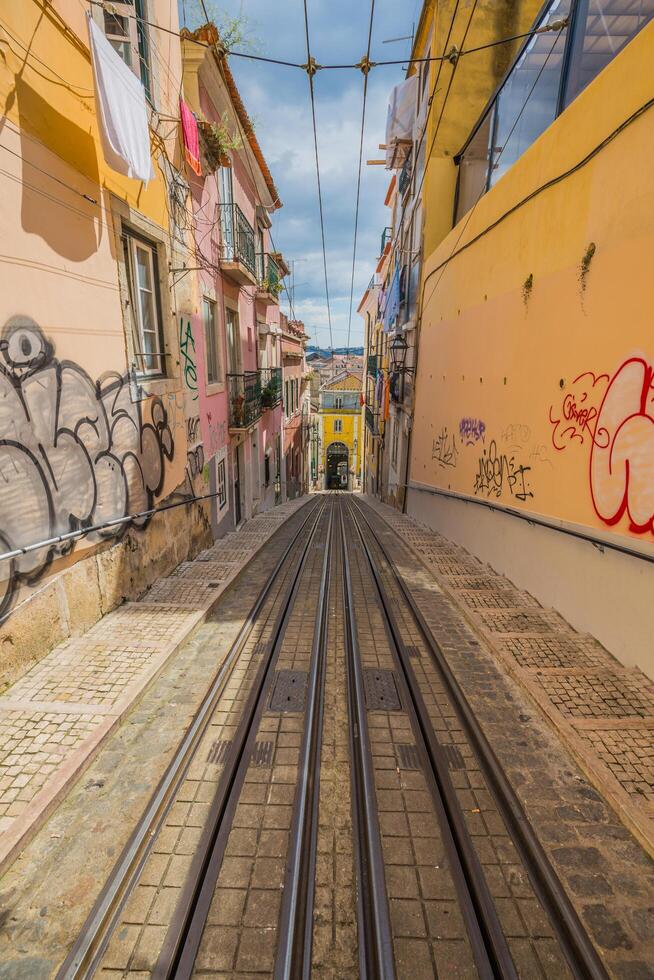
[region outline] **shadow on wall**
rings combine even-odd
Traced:
[[[78,173],[83,174],[97,189],[82,188],[99,202],[101,197],[96,146],[91,134],[59,113],[19,76],[16,76],[15,88],[7,101],[8,105],[16,97],[21,133],[21,155],[23,159],[21,215],[21,224],[25,232],[38,236],[59,255],[69,260],[79,262],[96,253],[101,242],[103,223],[102,214],[92,203],[88,204],[76,194],[69,193],[55,181],[48,178],[47,173],[52,167],[52,151]],[[69,197],[71,210],[64,222],[61,218],[61,205],[63,197]],[[46,170],[45,178],[40,172]],[[78,178],[71,183],[80,183]],[[92,118],[89,113],[89,127]]]
[[[176,448],[164,403],[157,397],[147,398],[131,376],[108,371],[95,382],[76,362],[57,360],[54,346],[31,319],[17,315],[7,322],[0,336],[0,553],[150,509],[163,486],[167,465],[172,462]],[[0,564],[0,616],[8,612],[21,581],[32,585],[46,572],[56,558],[70,553],[76,547],[74,541],[45,547]],[[87,534],[87,541],[96,542],[123,537],[130,527],[143,528],[150,522],[149,516]]]

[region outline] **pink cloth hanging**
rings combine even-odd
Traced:
[[[184,146],[186,159],[189,165],[196,175],[201,176],[202,173],[200,163],[199,138],[199,134],[197,122],[193,113],[188,105],[180,97],[180,113]]]

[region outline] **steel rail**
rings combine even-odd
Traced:
[[[299,766],[299,777],[291,833],[278,934],[279,938],[274,971],[275,980],[309,979],[311,975],[311,964],[320,782],[320,770],[324,709],[324,690],[326,667],[330,586],[331,545],[335,502],[331,502],[329,520],[312,645],[303,738]]]
[[[358,878],[357,901],[360,977],[381,980],[394,980],[395,976],[392,937],[376,798],[373,767],[367,721],[361,661],[355,618],[352,584],[342,505],[339,500],[339,509],[343,583],[345,653],[346,657],[351,768],[353,830]]]
[[[412,613],[434,662],[449,698],[481,766],[496,803],[528,874],[535,892],[556,932],[562,950],[575,977],[591,980],[608,980],[608,974],[595,947],[590,939],[527,816],[503,768],[485,735],[439,644],[416,601],[360,504],[354,504],[370,531]]]
[[[318,525],[327,505],[325,501],[317,507],[318,512],[306,542],[302,556],[276,621],[268,654],[261,663],[233,739],[231,749],[211,805],[205,826],[195,853],[188,878],[168,931],[153,974],[157,978],[190,980],[212,902],[240,793],[245,780],[261,719],[274,678],[274,671],[288,623],[294,607],[312,544],[317,534]]]
[[[185,778],[196,749],[206,731],[218,701],[237,661],[259,618],[264,605],[287,562],[291,553],[319,505],[311,508],[279,558],[267,582],[259,594],[174,755],[98,897],[71,950],[56,975],[56,980],[79,980],[92,976],[96,972],[120,915],[137,881],[158,834]]]
[[[394,659],[399,669],[398,678],[405,693],[405,706],[426,765],[425,772],[433,777],[428,780],[460,905],[479,975],[486,980],[518,980],[518,976],[481,864],[474,848],[458,798],[450,777],[448,764],[441,744],[435,733],[413,671],[400,628],[392,608],[392,603],[382,584],[378,568],[351,504],[346,506],[370,569]]]

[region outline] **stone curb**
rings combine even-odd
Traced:
[[[205,621],[215,605],[233,581],[285,523],[310,501],[311,497],[306,495],[280,506],[287,508],[282,515],[277,508],[263,513],[257,517],[278,520],[278,526],[261,532],[262,539],[245,558],[234,563],[234,567],[211,595],[205,598],[201,608],[188,613],[186,627],[157,654],[110,709],[101,706],[77,705],[73,702],[58,707],[56,702],[28,702],[11,697],[11,688],[6,698],[0,698],[0,710],[27,711],[54,713],[66,710],[72,714],[82,708],[81,713],[107,716],[93,732],[87,736],[46,782],[6,832],[0,834],[0,875],[4,874],[23,848],[30,842],[74,783],[80,778],[91,763],[104,741],[120,724],[124,716],[142,697],[164,668],[168,661]],[[156,604],[149,602],[147,592],[142,600],[129,604],[154,609]],[[124,608],[124,604],[102,618],[101,623],[110,623],[112,615]],[[256,529],[251,521],[244,526],[253,533]],[[66,643],[62,646],[83,642],[83,637]],[[177,569],[173,569],[167,578],[174,577]],[[235,538],[242,532],[234,532]]]
[[[574,724],[568,721],[549,699],[542,688],[532,680],[528,671],[516,664],[509,655],[494,643],[491,635],[481,627],[479,622],[460,601],[457,596],[438,575],[434,569],[403,535],[402,542],[438,584],[443,593],[505,671],[522,689],[549,723],[584,774],[616,813],[621,821],[650,856],[654,859],[654,818],[640,810],[609,769],[586,745],[579,736]],[[388,506],[366,495],[361,498],[379,515],[393,532],[398,533],[387,518],[404,517],[430,533],[439,534],[427,525],[423,525],[409,515],[394,511],[390,515],[386,513]],[[637,721],[642,728],[654,728],[654,718],[609,719],[613,728],[630,727]],[[597,728],[608,719],[592,719]],[[633,672],[619,664],[627,675]],[[588,725],[583,723],[578,726],[582,729]]]

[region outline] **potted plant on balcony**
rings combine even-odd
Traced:
[[[233,396],[232,403],[232,414],[234,425],[236,428],[243,426],[243,418],[244,396],[240,394]]]
[[[202,138],[204,154],[208,172],[213,172],[220,166],[230,166],[231,162],[227,151],[241,148],[242,142],[238,134],[232,135],[227,126],[227,114],[223,113],[219,122],[211,121],[204,118],[198,118],[198,127]]]
[[[262,390],[261,395],[262,408],[272,408],[275,398],[275,389],[273,383],[269,382]]]
[[[266,277],[261,281],[260,290],[276,298],[280,295],[282,288],[282,282],[278,279],[273,279]]]

